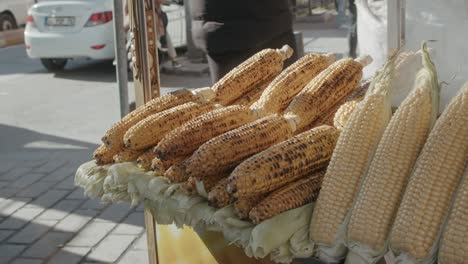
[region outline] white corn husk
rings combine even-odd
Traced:
[[[104,193],[103,185],[105,177],[107,176],[107,171],[109,167],[108,165],[102,166],[97,165],[94,160],[85,163],[80,166],[75,173],[75,177],[74,181],[75,185],[83,188],[85,195],[91,198],[101,197]]]
[[[84,188],[83,179],[88,179],[87,185],[94,185],[90,181],[97,178],[85,172],[92,173],[101,172],[100,179],[103,198],[113,202],[127,201],[135,203],[142,200],[146,207],[152,211],[157,223],[165,225],[174,224],[179,227],[186,225],[190,226],[197,230],[207,230],[221,232],[229,243],[242,247],[247,255],[256,258],[270,257],[276,263],[290,263],[295,258],[312,256],[312,246],[309,241],[307,231],[312,213],[313,203],[283,213],[270,219],[264,221],[257,225],[240,219],[236,215],[232,205],[219,209],[210,207],[206,199],[198,195],[187,195],[181,188],[181,184],[171,184],[166,178],[155,176],[138,168],[135,164],[130,162],[112,165],[105,170],[101,167],[89,162],[81,166],[75,179]]]

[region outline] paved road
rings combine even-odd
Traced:
[[[23,45],[0,49],[0,263],[113,263],[147,263],[147,257],[142,208],[131,209],[128,204],[104,205],[95,200],[86,199],[80,189],[74,187],[73,175],[78,165],[89,159],[104,131],[119,118],[118,92],[115,80],[115,73],[111,61],[91,61],[83,60],[73,61],[64,72],[53,74],[43,69],[39,61],[27,58]],[[208,85],[209,76],[179,78],[172,75],[162,75],[163,93],[183,87],[199,87]],[[130,83],[130,98],[133,98],[132,84]]]

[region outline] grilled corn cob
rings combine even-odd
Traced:
[[[115,155],[113,157],[113,162],[116,163],[120,163],[132,161],[134,161],[146,150],[139,150],[123,149],[123,150],[119,152]]]
[[[362,256],[363,251],[368,252],[364,254],[366,258],[372,259],[376,256],[381,256],[386,252],[385,248],[389,232],[410,174],[419,153],[423,146],[429,132],[437,117],[439,110],[439,96],[440,91],[435,69],[424,46],[424,67],[418,73],[413,90],[401,104],[391,119],[378,145],[377,149],[358,193],[348,226],[348,248]]]
[[[234,203],[234,208],[237,216],[241,219],[248,219],[250,211],[264,199],[268,195],[261,195],[248,197],[237,199]]]
[[[466,225],[468,222],[468,212],[467,208],[468,202],[468,167],[466,167],[462,182],[454,199],[454,203],[443,232],[439,252],[439,264],[466,264],[468,260],[468,250],[466,250],[466,246],[468,243],[468,229]]]
[[[200,146],[207,141],[230,130],[234,129],[251,122],[255,120],[255,116],[248,108],[243,106],[234,105],[218,109],[213,111],[199,116],[184,124],[176,130],[169,132],[158,144],[154,149],[156,156],[163,161],[170,160],[190,155]]]
[[[401,253],[417,259],[425,258],[430,255],[432,249],[436,245],[441,226],[448,212],[451,200],[465,168],[468,158],[468,82],[451,102],[439,118],[431,132],[418,158],[402,199],[390,236],[390,247],[396,254]]]
[[[222,105],[226,105],[245,94],[258,85],[268,79],[279,74],[283,67],[283,62],[292,55],[293,51],[289,46],[285,45],[282,49],[277,50],[271,49],[264,49],[251,57],[232,70],[214,84],[212,88],[216,95],[214,100]]]
[[[197,116],[212,110],[214,109],[214,105],[211,103],[201,103],[189,102],[169,109],[149,116],[130,128],[125,134],[124,139],[124,143],[127,148],[138,150],[147,148],[156,145],[164,136],[166,134],[184,123]]]
[[[137,123],[150,115],[173,107],[182,104],[192,101],[194,101],[198,98],[191,91],[187,90],[179,90],[160,97],[158,97],[148,102],[143,106],[131,112],[119,121],[112,126],[105,134],[102,140],[106,145],[116,147],[120,146],[123,147],[123,138],[128,129]]]
[[[259,223],[267,219],[271,218],[288,210],[296,208],[316,200],[319,193],[325,171],[323,170],[313,174],[309,178],[302,179],[285,186],[269,195],[251,210],[249,214],[250,219],[255,223]]]
[[[164,177],[168,178],[171,182],[176,183],[178,183],[183,182],[188,180],[189,176],[186,172],[186,168],[187,160],[184,161],[179,163],[177,163],[168,168],[164,174]]]
[[[186,171],[190,176],[201,180],[207,175],[215,175],[235,166],[245,159],[267,148],[292,136],[292,129],[289,123],[284,117],[277,115],[271,115],[225,133],[214,138],[204,144],[188,159]]]
[[[341,100],[349,95],[352,91],[356,89],[362,76],[362,68],[370,62],[370,56],[365,57],[361,57],[355,60],[347,58],[335,62],[309,82],[305,88],[298,94],[285,111],[286,115],[298,116],[297,127],[297,131],[308,125],[318,118],[321,114],[325,113]]]
[[[271,82],[274,78],[271,78],[260,84],[249,92],[237,99],[231,103],[228,104],[230,105],[239,105],[249,107],[259,99],[265,89]]]
[[[220,208],[224,207],[228,205],[233,202],[233,198],[226,190],[227,182],[227,178],[223,178],[215,185],[209,193],[208,196],[208,204],[213,207]]]
[[[203,180],[198,180],[198,179],[194,177],[190,177],[189,179],[191,182],[192,180],[195,185],[196,190],[198,194],[208,199],[208,195],[213,189],[217,184],[220,181],[228,176],[230,172],[230,170],[216,174],[214,174],[206,176]]]
[[[350,117],[340,136],[325,175],[323,185],[312,216],[310,238],[316,244],[328,247],[344,248],[341,238],[344,234],[339,233],[353,202],[361,177],[366,169],[367,161],[372,155],[385,127],[390,119],[391,113],[390,99],[388,95],[389,83],[388,74],[392,71],[392,59],[380,74],[375,77],[364,99]],[[337,252],[337,255],[343,254],[346,252]],[[343,256],[335,256],[339,258]]]
[[[93,156],[96,161],[97,166],[98,165],[103,165],[113,163],[113,156],[115,155],[122,150],[121,148],[117,147],[110,147],[103,144],[100,146],[94,151]]]
[[[370,84],[370,81],[366,81],[355,90],[347,97],[334,106],[325,113],[321,115],[313,122],[302,129],[296,131],[296,133],[300,133],[304,132],[321,125],[325,125],[334,126],[340,131],[343,129],[344,125],[352,112],[357,106],[359,102],[363,99],[368,88]]]
[[[251,108],[265,115],[278,113],[284,110],[293,99],[306,85],[309,82],[322,71],[326,69],[334,60],[334,55],[329,54],[325,55],[315,54],[308,54],[303,57],[294,63],[278,75],[265,90],[258,101],[253,104]]]
[[[154,156],[152,149],[149,149],[147,150],[137,158],[137,166],[147,171],[151,169],[151,161],[153,160]]]
[[[153,156],[154,158],[152,159],[151,164],[151,169],[158,175],[164,175],[167,170],[173,165],[178,163],[181,162],[189,157],[190,156],[178,157],[172,160],[169,160],[163,161],[156,157],[154,157],[154,153],[152,150]]]
[[[273,146],[257,154],[242,162],[233,172],[230,176],[227,189],[237,198],[256,196],[270,192],[291,182],[304,177],[312,172],[326,167],[332,155],[339,133],[334,127],[328,126],[319,126]]]

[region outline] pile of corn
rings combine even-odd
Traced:
[[[258,53],[234,69],[210,88],[202,88],[194,91],[182,90],[154,99],[122,119],[106,132],[102,145],[93,153],[97,164],[134,161],[143,169],[154,171],[155,175],[167,177],[171,182],[180,183],[188,194],[198,193],[206,198],[211,206],[219,208],[232,205],[240,218],[259,223],[283,212],[316,201],[310,227],[310,238],[315,246],[315,256],[329,262],[340,261],[348,255],[348,263],[374,263],[391,250],[395,257],[404,256],[418,260],[432,258],[447,216],[447,234],[443,236],[441,258],[448,263],[467,263],[463,255],[454,253],[461,239],[459,233],[468,234],[459,224],[468,218],[468,213],[464,205],[466,188],[461,187],[449,216],[451,202],[468,161],[468,83],[459,93],[439,118],[439,86],[434,66],[424,45],[422,55],[423,66],[417,74],[414,88],[392,116],[391,97],[401,58],[408,58],[408,54],[392,57],[371,82],[361,82],[363,68],[371,61],[367,55],[354,60],[347,58],[335,61],[332,55],[308,54],[283,71],[283,62],[292,54],[289,46],[278,50],[267,49]]]

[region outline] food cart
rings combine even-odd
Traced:
[[[215,212],[206,203],[178,194],[173,186],[157,179],[152,179],[152,174],[121,167],[117,164],[105,170],[93,168],[93,177],[85,178],[91,174],[85,167],[78,171],[76,180],[77,184],[85,188],[89,196],[101,196],[104,201],[111,202],[124,201],[134,203],[143,202],[145,206],[145,223],[148,240],[148,255],[151,264],[162,263],[266,263],[283,262],[304,263],[324,263],[311,257],[313,250],[300,235],[307,230],[313,203],[289,211],[277,216],[275,220],[257,226],[230,218],[229,212],[220,210]],[[133,70],[137,107],[160,95],[159,70],[155,17],[156,15],[152,0],[129,0],[130,28],[134,35],[134,66]],[[417,15],[418,6],[414,3],[407,5],[404,0],[387,1],[386,44],[386,56],[396,50],[406,47],[415,50],[421,40],[430,38],[424,32],[416,33],[423,23]],[[464,59],[457,58],[456,66],[460,74],[454,77],[449,88],[442,91],[442,106],[445,106],[457,91],[468,71],[468,66],[460,66]],[[442,40],[435,46],[442,51],[448,48],[447,40]],[[447,66],[447,60],[437,53],[435,61]],[[453,68],[449,69],[445,68],[441,73],[441,79],[446,80],[448,73],[453,72]],[[426,9],[430,11],[438,5],[434,4]],[[284,232],[284,237],[274,235],[278,233]],[[288,228],[281,229],[287,221]],[[386,257],[387,263],[391,263],[392,259]],[[464,24],[465,30],[468,24],[465,18]],[[445,29],[441,24],[440,33]],[[98,180],[101,185],[95,187]]]

